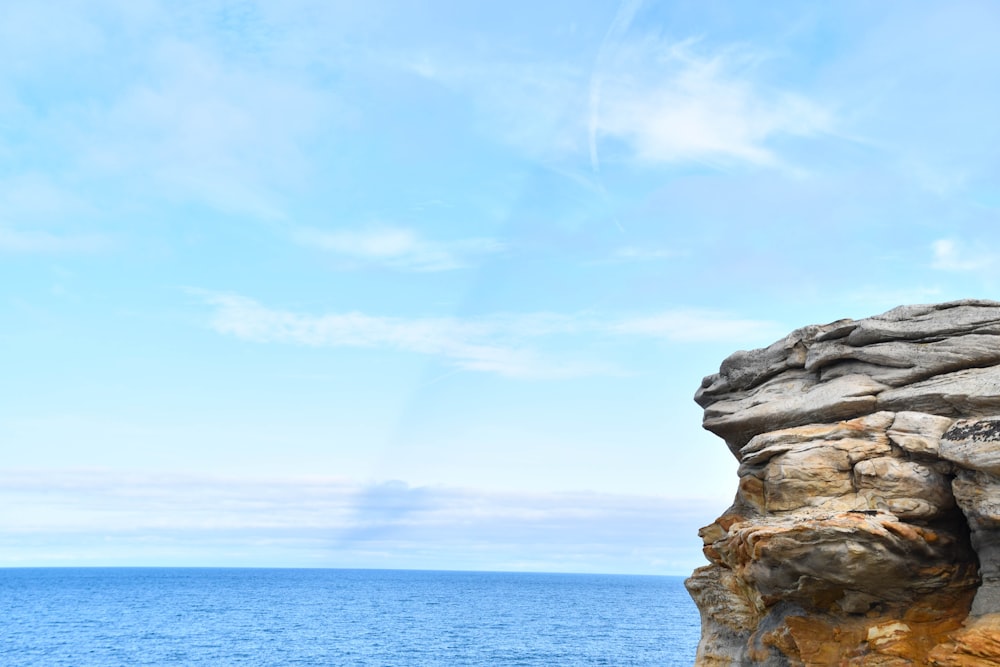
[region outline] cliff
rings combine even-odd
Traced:
[[[935,305],[900,307],[875,317],[805,327],[764,349],[735,353],[723,362],[719,372],[704,379],[695,399],[704,409],[704,427],[724,439],[739,463],[739,482],[734,504],[700,533],[709,565],[696,570],[686,584],[702,615],[702,632],[696,665],[912,665],[969,666],[1000,665],[1000,302],[968,300]]]

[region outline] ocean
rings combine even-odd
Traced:
[[[607,575],[314,569],[106,568],[0,568],[0,666],[59,667],[162,665],[349,666],[553,666],[564,665],[665,666],[693,664],[699,633],[699,616],[679,577]]]

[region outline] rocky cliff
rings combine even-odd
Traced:
[[[695,398],[704,409],[704,427],[723,438],[740,463],[735,503],[701,533],[709,565],[696,570],[686,584],[702,615],[702,636],[696,665],[1000,665],[1000,302],[968,300],[937,305],[900,307],[876,317],[805,327],[764,349],[735,353],[724,361],[718,373],[705,378]]]

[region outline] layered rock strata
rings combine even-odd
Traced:
[[[686,584],[701,612],[703,629],[696,665],[936,665],[943,666],[1000,665],[1000,302],[968,300],[935,305],[900,307],[875,317],[801,328],[765,349],[735,353],[724,361],[718,373],[705,378],[695,398],[704,409],[704,427],[723,438],[739,462],[739,483],[734,504],[700,533],[709,565],[696,570]]]

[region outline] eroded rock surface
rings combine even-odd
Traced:
[[[735,353],[722,363],[719,373],[705,378],[695,398],[704,409],[704,427],[723,438],[740,463],[738,488],[733,505],[701,532],[709,565],[696,570],[686,584],[702,614],[702,637],[696,665],[1000,665],[1000,302],[968,300],[935,305],[900,307],[876,317],[805,327],[764,349]]]

